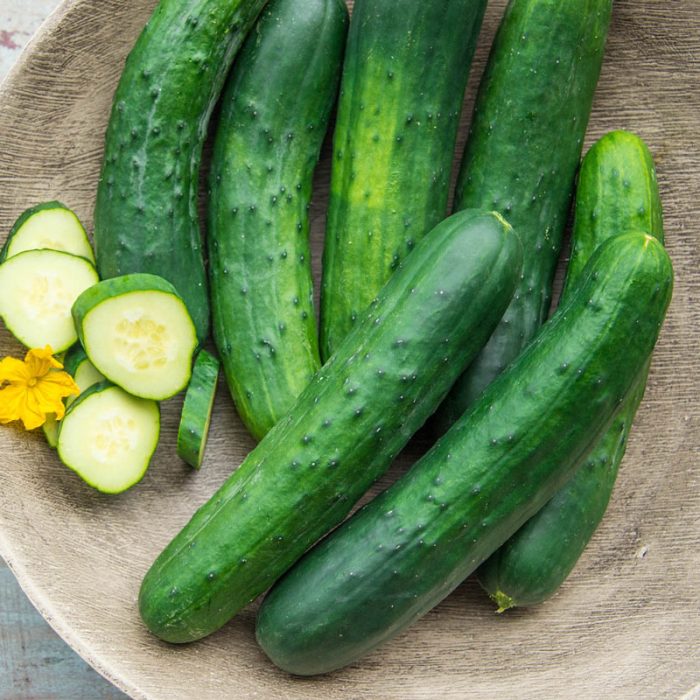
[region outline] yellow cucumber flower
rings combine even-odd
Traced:
[[[32,349],[27,353],[24,362],[8,356],[0,362],[0,423],[5,424],[18,420],[23,422],[25,429],[30,430],[40,427],[45,423],[48,414],[54,414],[59,421],[65,414],[64,398],[73,395],[81,393],[73,378],[63,370],[63,365],[54,358],[52,348],[48,346],[44,349]]]

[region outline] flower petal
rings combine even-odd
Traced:
[[[44,376],[53,368],[62,368],[62,365],[52,356],[52,348],[48,345],[43,349],[32,349],[28,351],[25,358],[25,362],[32,377],[38,378]]]
[[[0,385],[6,382],[13,384],[25,384],[31,377],[28,367],[24,362],[11,357],[5,357],[0,363]]]

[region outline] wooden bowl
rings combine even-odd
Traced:
[[[677,272],[675,298],[656,354],[649,387],[607,517],[572,576],[553,600],[538,608],[498,615],[472,580],[405,633],[355,666],[318,679],[293,679],[273,667],[254,643],[254,605],[219,633],[197,644],[176,648],[158,642],[142,627],[135,604],[141,578],[159,551],[238,464],[253,444],[236,417],[227,391],[219,391],[207,460],[201,473],[190,472],[175,456],[175,437],[180,405],[173,400],[164,407],[164,438],[150,473],[139,486],[121,497],[105,497],[89,489],[64,467],[38,434],[29,434],[10,427],[0,429],[0,550],[32,601],[61,636],[98,671],[136,698],[373,698],[533,698],[678,697],[700,683],[700,469],[699,412],[700,277],[699,222],[700,11],[695,0],[616,0],[606,60],[589,129],[589,142],[616,127],[634,130],[647,140],[657,160],[666,214],[667,241]],[[60,7],[33,42],[0,91],[0,228],[3,238],[20,211],[40,201],[57,198],[72,206],[90,227],[107,115],[123,62],[156,0],[75,0]],[[461,140],[463,144],[474,89],[506,0],[491,1],[469,89]],[[314,249],[317,273],[330,162],[326,155],[319,170],[314,219]],[[0,331],[0,355],[21,355],[21,349],[5,330]]]

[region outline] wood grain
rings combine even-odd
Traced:
[[[357,665],[316,680],[295,680],[276,670],[254,645],[254,605],[218,634],[198,644],[176,649],[157,642],[141,627],[135,606],[140,579],[157,553],[252,447],[225,391],[219,392],[207,461],[201,473],[191,473],[174,455],[179,401],[163,406],[164,437],[153,468],[140,486],[122,497],[109,498],[90,491],[59,463],[40,437],[9,428],[0,431],[0,549],[34,603],[65,639],[96,668],[136,698],[361,698],[386,699],[490,697],[544,698],[664,698],[681,696],[700,684],[700,503],[699,430],[700,253],[698,249],[700,134],[700,11],[696,0],[617,0],[607,56],[590,126],[588,143],[614,127],[635,130],[647,141],[658,162],[669,247],[677,273],[675,297],[655,359],[647,397],[639,415],[608,516],[576,570],[555,599],[539,608],[498,616],[471,580],[410,630]],[[75,208],[90,227],[103,139],[112,94],[126,54],[153,7],[154,0],[74,0],[55,16],[0,93],[0,229],[5,233],[20,210],[43,199],[59,198]],[[461,143],[476,83],[505,0],[491,0],[468,94]],[[326,154],[319,170],[313,215],[315,264],[317,275],[330,163]],[[21,352],[5,331],[0,331],[0,354]],[[415,454],[408,453],[396,467],[400,470]]]

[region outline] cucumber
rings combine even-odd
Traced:
[[[654,345],[671,296],[672,267],[664,248],[651,237],[635,233],[611,239],[594,255],[582,285],[513,365],[488,389],[470,411],[408,473],[306,555],[270,592],[257,615],[257,638],[266,654],[282,669],[298,675],[322,674],[352,662],[398,633],[442,600],[564,484],[592,443],[606,431],[617,405],[628,393]]]
[[[209,118],[235,54],[267,0],[161,0],[128,57],[116,93],[105,140],[105,150],[95,209],[95,239],[98,268],[103,279],[141,272],[154,273],[170,281],[185,300],[202,342],[209,334],[209,307],[197,205],[201,154]]]
[[[548,314],[554,273],[568,216],[572,192],[594,94],[601,67],[613,0],[510,0],[494,42],[476,102],[470,134],[461,166],[456,193],[455,209],[476,207],[496,210],[508,220],[522,239],[525,255],[522,278],[509,309],[483,351],[459,381],[440,410],[434,424],[438,432],[444,432],[527,345]]]
[[[49,345],[56,354],[63,352],[76,342],[77,334],[71,316],[71,307],[80,294],[98,282],[97,272],[91,263],[84,258],[53,250],[43,249],[23,252],[8,259],[0,266],[0,315],[8,328],[19,342],[29,348],[42,348]]]
[[[191,379],[184,402],[177,440],[177,453],[186,462],[195,469],[200,469],[207,441],[220,368],[219,360],[202,348],[198,354],[195,361]]]
[[[170,398],[186,387],[190,380],[193,355],[197,347],[196,330],[185,304],[173,286],[162,278],[144,272],[103,281],[87,290],[76,300],[72,311],[80,341],[93,365],[102,375],[134,396],[158,401]]]
[[[243,48],[224,92],[211,169],[208,236],[214,336],[238,413],[255,438],[261,439],[289,409],[320,367],[309,240],[309,212],[313,175],[337,93],[349,12],[342,0],[272,0]]]
[[[476,353],[506,308],[518,278],[521,252],[516,234],[497,214],[468,211],[446,220],[421,242],[400,267],[330,361],[315,376],[288,415],[275,426],[237,470],[156,560],[142,583],[139,610],[150,631],[169,642],[189,642],[215,631],[274,582],[312,543],[343,519],[358,499],[383,472],[440,401],[462,368],[455,360]]]
[[[67,352],[63,362],[65,371],[71,375],[82,393],[95,384],[100,383],[105,381],[105,377],[98,371],[90,361],[84,349],[80,344],[76,344]],[[71,396],[66,399],[66,405],[68,406],[77,399],[75,396]]]
[[[56,250],[82,257],[95,264],[95,257],[85,229],[75,213],[59,202],[51,201],[28,209],[17,219],[0,254],[0,263],[13,256],[29,250],[46,249]]]
[[[87,484],[104,493],[111,494],[122,493],[140,481],[147,470],[158,443],[160,428],[160,416],[158,404],[153,401],[136,398],[108,382],[103,382],[92,386],[71,405],[62,421],[57,447],[59,457],[63,463],[78,474]]]
[[[329,358],[401,261],[432,228],[446,216],[453,158],[465,87],[487,0],[359,0],[355,1],[347,46],[333,148],[334,155],[324,255],[321,306],[321,353],[324,360]]]
[[[55,449],[57,445],[60,426],[55,414],[50,414],[46,416],[46,420],[42,427],[43,432],[48,445],[53,449]]]
[[[618,412],[611,427],[590,452],[571,481],[500,549],[482,565],[478,573],[479,581],[499,607],[499,612],[512,607],[538,604],[552,596],[569,575],[605,514],[612,492],[635,414],[644,394],[649,368],[648,363],[639,378],[636,388]],[[662,210],[653,159],[646,146],[636,135],[619,131],[607,134],[590,149],[582,164],[576,198],[576,211],[572,250],[563,298],[563,304],[581,282],[585,265],[599,245],[610,237],[635,229],[646,231],[663,243]]]
[[[94,384],[104,381],[104,377],[98,372],[90,362],[81,346],[76,344],[62,357],[56,358],[62,362],[64,370],[72,376],[82,393]],[[47,441],[50,447],[56,448],[58,441],[58,437],[60,425],[54,414],[50,414],[42,427]],[[76,400],[77,396],[70,396],[64,400],[67,408]]]

